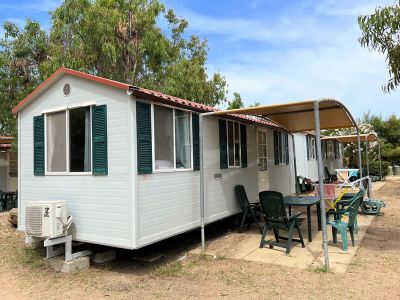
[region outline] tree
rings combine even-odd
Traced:
[[[50,34],[49,60],[44,63],[44,70],[47,77],[62,65],[67,67],[87,72],[115,80],[156,90],[179,97],[213,106],[223,103],[226,99],[226,81],[220,74],[216,73],[209,78],[207,74],[206,64],[208,48],[206,40],[202,40],[196,36],[184,37],[188,26],[188,21],[178,17],[172,10],[166,10],[163,4],[156,0],[66,0],[52,14],[53,25]],[[163,32],[158,21],[162,17],[168,28],[167,32]]]
[[[233,93],[234,99],[230,101],[228,101],[228,106],[227,108],[228,110],[235,109],[243,108],[244,106],[242,99],[239,93],[235,92]]]
[[[382,118],[382,116],[374,115],[367,113],[366,115],[369,121],[373,126],[379,137],[381,141],[381,155],[383,160],[387,160],[392,164],[400,164],[400,119],[393,114],[386,119]]]
[[[11,111],[14,106],[34,89],[42,80],[40,67],[42,63],[47,57],[47,53],[48,39],[45,31],[41,28],[39,23],[28,19],[23,29],[19,28],[17,25],[10,22],[5,22],[3,26],[4,30],[4,37],[0,37],[0,135],[16,135],[16,120]]]
[[[388,93],[391,91],[395,90],[400,83],[400,1],[397,5],[376,8],[374,14],[359,16],[358,21],[362,34],[359,40],[360,44],[370,50],[378,51],[386,56],[386,61],[388,65],[390,80],[383,86],[383,90]]]

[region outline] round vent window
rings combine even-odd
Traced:
[[[69,84],[65,84],[63,88],[63,92],[65,96],[68,96],[70,93],[70,86]]]

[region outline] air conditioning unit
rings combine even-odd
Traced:
[[[70,221],[67,215],[67,207],[65,201],[39,201],[35,202],[28,202],[26,205],[25,218],[26,216],[26,235],[34,237],[47,238],[49,239],[59,237],[65,235],[69,226]]]

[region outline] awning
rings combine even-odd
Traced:
[[[352,143],[356,143],[358,138],[357,139],[357,135],[345,135],[341,136],[327,136],[320,138],[323,140],[337,140],[343,143],[343,144]],[[360,138],[362,142],[366,141],[370,142],[375,141],[379,141],[378,137],[375,133],[372,133],[368,134],[360,134]]]
[[[379,176],[381,181],[382,179],[382,172],[381,153],[379,139],[376,133],[372,132],[372,133],[365,134],[361,134],[359,135],[362,142],[365,142],[366,153],[369,153],[369,150],[368,143],[374,141],[378,142],[378,156],[379,162],[380,176]],[[337,140],[343,143],[343,144],[354,143],[358,142],[358,136],[356,135],[344,135],[342,136],[327,136],[320,139],[323,140]],[[369,167],[369,157],[370,156],[366,155],[366,164],[367,176],[370,176]],[[369,186],[368,195],[370,198],[372,194],[370,187]]]
[[[290,132],[295,132],[315,130],[317,151],[318,173],[320,189],[321,216],[325,267],[329,269],[328,247],[325,208],[323,180],[324,180],[324,173],[322,161],[321,146],[321,129],[348,128],[354,127],[357,131],[358,139],[358,153],[360,173],[362,172],[359,129],[354,119],[346,107],[338,101],[333,99],[322,99],[266,106],[261,106],[231,110],[210,112],[201,114],[199,119],[200,135],[200,197],[201,229],[202,249],[205,250],[205,211],[204,206],[205,190],[203,148],[203,134],[204,136],[202,121],[204,117],[211,116],[248,115],[266,119],[274,122]]]
[[[309,100],[307,101],[297,102],[282,104],[265,106],[261,106],[230,110],[213,113],[213,115],[241,114],[250,115],[267,118],[285,128],[290,132],[297,132],[302,131],[315,130],[314,105],[315,100]],[[346,107],[338,101],[333,99],[323,99],[317,100],[319,104],[320,124],[320,129],[350,128],[353,127],[357,128],[357,124]]]

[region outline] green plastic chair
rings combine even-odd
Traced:
[[[275,246],[286,248],[286,254],[289,254],[292,247],[292,242],[296,242],[301,244],[303,248],[305,247],[303,237],[299,227],[298,218],[301,213],[288,217],[285,208],[283,196],[280,192],[272,191],[264,191],[259,193],[261,208],[266,224],[263,228],[260,244],[260,248],[263,248],[265,244],[268,244],[271,249]],[[272,228],[275,237],[275,241],[271,240],[265,240],[268,228]],[[279,230],[281,229],[288,231],[288,237],[279,236]],[[297,229],[299,239],[292,238],[294,229]],[[281,243],[280,240],[287,240],[287,243]]]
[[[253,223],[255,223],[259,229],[260,233],[262,233],[262,229],[259,223],[259,220],[261,216],[261,212],[259,206],[255,204],[250,204],[244,187],[243,185],[236,185],[235,188],[235,193],[240,205],[240,206],[242,210],[242,220],[239,228],[239,232],[242,232],[243,228],[247,226],[249,226]],[[246,220],[248,221],[247,225],[245,224]]]
[[[333,243],[337,243],[337,230],[341,234],[342,240],[342,248],[345,252],[348,248],[347,233],[347,229],[349,229],[350,234],[353,248],[354,246],[354,234],[357,224],[357,216],[360,205],[363,200],[364,195],[364,191],[362,190],[356,194],[350,202],[346,209],[339,209],[335,211],[329,212],[326,214],[332,214],[336,217],[333,221],[328,219],[327,224],[332,226]],[[343,216],[348,216],[348,222],[341,221]]]

